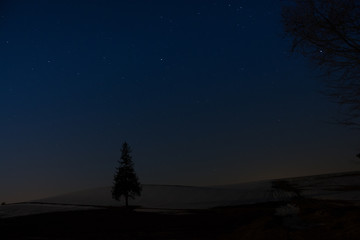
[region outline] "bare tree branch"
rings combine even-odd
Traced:
[[[289,0],[287,5],[283,7],[282,16],[285,33],[292,38],[293,43],[292,50],[299,52],[314,62],[323,72],[323,76],[327,85],[325,93],[334,101],[340,105],[341,109],[341,114],[338,122],[347,126],[360,126],[360,1],[356,0]]]

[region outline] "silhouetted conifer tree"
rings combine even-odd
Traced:
[[[136,195],[140,197],[142,189],[137,176],[134,169],[132,159],[130,155],[131,149],[128,143],[124,142],[122,146],[121,155],[119,162],[120,167],[116,168],[116,172],[114,176],[114,181],[112,191],[112,196],[115,200],[119,200],[122,195],[125,199],[126,208],[128,206],[128,199],[130,198],[134,199]]]

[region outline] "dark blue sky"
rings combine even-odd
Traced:
[[[359,132],[328,123],[336,116],[337,107],[318,92],[323,88],[315,70],[302,57],[289,54],[290,40],[284,38],[280,18],[281,2],[269,0],[253,1],[205,0],[199,1],[91,0],[83,1],[7,0],[0,3],[0,162],[0,183],[1,201],[22,200],[90,187],[110,185],[120,152],[121,143],[126,140],[132,146],[135,166],[141,181],[145,183],[200,185],[233,183],[263,179],[358,169],[354,156],[359,150]]]

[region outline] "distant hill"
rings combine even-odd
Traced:
[[[142,196],[130,201],[130,205],[138,205],[149,208],[191,209],[201,208],[205,208],[228,205],[238,205],[248,203],[262,202],[267,200],[265,194],[270,188],[271,184],[267,181],[257,185],[254,189],[250,187],[254,184],[247,184],[247,185],[235,188],[215,187],[199,187],[185,186],[163,185],[143,185],[143,189]],[[101,188],[91,189],[47,198],[36,200],[38,202],[60,203],[105,206],[119,206],[123,205],[123,201],[116,201],[111,198],[111,187],[103,187]]]
[[[182,186],[168,185],[143,185],[143,189],[142,196],[130,201],[130,205],[140,206],[144,208],[167,209],[202,209],[221,206],[231,206],[272,201],[278,201],[276,195],[272,187],[274,181],[283,181],[295,188],[300,192],[302,196],[320,199],[341,200],[351,201],[355,203],[360,203],[360,172],[349,172],[345,173],[339,173],[271,180],[247,183],[229,185],[205,187]],[[29,203],[21,205],[22,204],[0,206],[0,216],[10,216],[15,214],[20,215],[26,214],[26,208],[28,208],[32,214],[38,211],[42,212],[51,211],[63,211],[75,206],[123,206],[123,201],[116,201],[111,198],[111,186],[84,190],[56,196],[41,199],[37,199],[31,202],[39,204],[43,206],[29,207]]]

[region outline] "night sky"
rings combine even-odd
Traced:
[[[0,201],[19,201],[87,188],[111,185],[122,142],[127,141],[132,148],[135,168],[142,183],[194,185],[214,185],[283,177],[353,170],[360,169],[355,156],[360,151],[359,132],[331,123],[336,116],[339,107],[318,92],[324,89],[318,71],[304,57],[289,53],[292,39],[284,38],[281,22],[281,1],[265,0],[252,1],[196,0],[153,0],[88,0],[84,1],[44,0],[3,0],[0,5]]]

